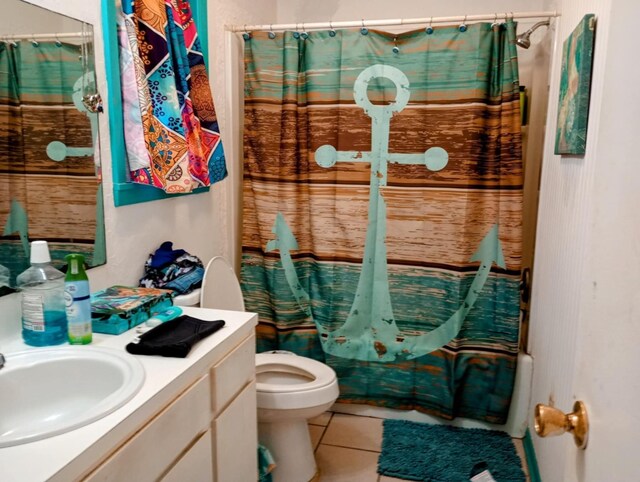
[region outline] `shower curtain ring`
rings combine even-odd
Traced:
[[[336,32],[332,25],[332,21],[330,19],[329,24],[330,27],[329,34],[331,37],[335,37],[336,36]]]
[[[434,31],[433,27],[432,26],[433,17],[430,17],[429,23],[425,30],[426,34],[431,35]]]
[[[494,19],[491,25],[491,28],[494,29],[499,25],[498,22],[498,15],[496,12],[494,15]]]
[[[62,42],[60,41],[57,32],[54,37],[55,38],[55,42],[57,47],[61,47],[62,46]]]
[[[243,39],[246,41],[250,40],[251,38],[251,33],[247,31],[246,24],[244,24],[243,29],[244,27],[244,32],[242,35]]]
[[[368,30],[365,26],[364,19],[361,19],[362,25],[362,26],[360,30],[362,35],[366,35],[368,34]]]
[[[273,30],[272,24],[270,24],[269,29],[268,37],[271,39],[275,39],[276,37],[275,31],[274,33]]]
[[[460,24],[458,28],[460,32],[466,32],[468,28],[466,24],[467,15],[465,15],[463,20],[461,24]]]
[[[293,36],[295,39],[299,39],[300,37],[300,33],[298,27],[298,23],[296,22],[295,26],[295,30],[293,34]]]
[[[397,45],[397,36],[393,38],[394,46],[392,50],[394,54],[398,54],[400,51],[399,47]]]
[[[34,47],[38,47],[39,46],[39,42],[36,41],[35,36],[34,34],[31,39],[31,42]]]
[[[301,36],[305,41],[309,36],[305,29],[304,23],[302,23],[302,31]]]
[[[513,22],[515,17],[514,14],[514,12],[510,12],[511,14],[511,21]]]

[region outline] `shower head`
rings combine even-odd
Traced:
[[[531,44],[530,37],[533,32],[538,28],[542,26],[550,26],[550,20],[546,20],[537,23],[525,32],[517,36],[515,41],[517,45],[525,49],[529,48]]]

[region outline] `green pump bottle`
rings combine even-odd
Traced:
[[[80,254],[70,254],[65,257],[68,264],[67,271],[65,278],[65,302],[68,325],[69,344],[83,345],[91,343],[92,339],[91,310],[90,291],[88,278],[84,268],[84,257]]]

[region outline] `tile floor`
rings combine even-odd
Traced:
[[[382,441],[382,419],[377,418],[327,412],[309,421],[309,429],[317,461],[320,471],[320,482],[396,482],[404,480],[380,475],[377,474],[377,463]],[[520,439],[514,439],[515,446],[523,462],[523,469],[529,480],[522,443]]]

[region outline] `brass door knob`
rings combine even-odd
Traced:
[[[581,449],[585,449],[587,444],[589,424],[585,404],[580,401],[576,401],[573,407],[573,412],[565,414],[557,408],[542,404],[537,404],[535,408],[535,431],[540,437],[555,436],[568,432],[573,434],[575,444]]]

